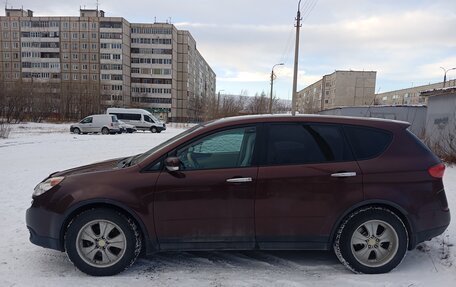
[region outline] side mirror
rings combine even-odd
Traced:
[[[179,171],[181,163],[180,159],[177,157],[169,157],[165,159],[164,164],[166,168],[168,171],[173,172]]]

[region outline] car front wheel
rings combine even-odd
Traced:
[[[72,221],[68,227],[65,238],[65,248],[69,258],[80,271],[93,276],[110,276],[121,272],[133,264],[139,255],[141,248],[141,237],[135,223],[121,214],[113,210],[101,208],[103,209],[92,209],[84,212],[79,215]]]
[[[379,207],[369,207],[354,212],[347,217],[339,228],[336,237],[334,244],[334,250],[337,256],[342,263],[351,270],[356,273],[376,274],[381,273],[387,273],[396,267],[402,260],[406,253],[408,245],[408,237],[407,230],[402,220],[394,213],[387,209]]]

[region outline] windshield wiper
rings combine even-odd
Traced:
[[[135,159],[141,155],[142,154],[138,154],[136,155],[122,159],[118,164],[118,167],[123,168],[131,166],[134,162],[134,158]]]

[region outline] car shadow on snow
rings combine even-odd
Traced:
[[[235,272],[266,271],[271,270],[294,271],[292,270],[307,271],[319,271],[337,270],[342,273],[350,273],[338,260],[333,252],[326,251],[194,251],[190,252],[162,252],[146,258],[142,258],[133,266],[129,272],[149,273],[154,272],[164,273],[176,271],[185,272],[223,270],[224,273]]]

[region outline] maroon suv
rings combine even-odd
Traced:
[[[26,219],[31,241],[38,245],[66,252],[73,263],[82,271],[91,275],[113,275],[129,267],[143,250],[147,254],[171,250],[278,250],[291,249],[334,250],[341,262],[356,273],[381,273],[390,271],[400,263],[407,250],[444,232],[450,221],[450,214],[442,181],[445,165],[407,129],[408,123],[387,120],[318,116],[250,116],[224,119],[196,126],[142,154],[53,173],[35,188],[32,206],[27,211]]]

